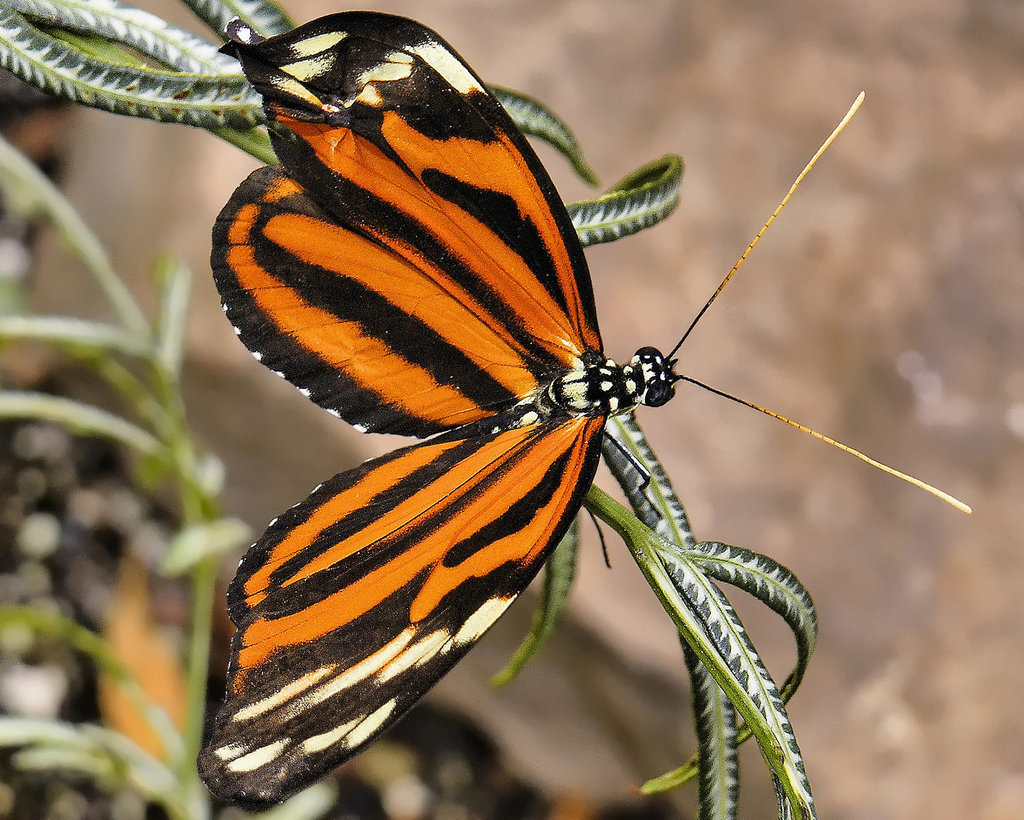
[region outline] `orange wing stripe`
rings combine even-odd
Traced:
[[[523,530],[506,535],[452,568],[438,560],[412,605],[410,615],[412,623],[424,620],[450,590],[473,577],[482,577],[497,569],[513,555],[524,564],[534,560],[549,541],[560,518],[549,513],[565,508],[576,487],[564,484]],[[456,542],[475,533],[487,522],[494,507],[505,509],[539,484],[546,471],[564,449],[570,429],[566,429],[563,435],[552,435],[543,448],[538,448],[527,455],[531,463],[528,471],[516,471],[517,488],[500,484],[490,487],[481,495],[479,500],[450,522],[444,534],[449,542]],[[582,440],[576,440],[567,470],[573,474],[580,469],[586,451]]]

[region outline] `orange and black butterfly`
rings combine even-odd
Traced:
[[[322,407],[363,431],[399,433],[425,440],[332,477],[276,520],[243,558],[228,592],[229,614],[236,625],[226,698],[213,721],[199,763],[203,779],[216,794],[243,802],[277,801],[308,785],[351,756],[403,715],[479,639],[534,577],[579,510],[597,468],[605,420],[611,415],[663,404],[674,394],[672,363],[653,348],[643,348],[624,366],[603,355],[588,268],[568,214],[534,151],[478,77],[439,35],[413,21],[374,12],[331,15],[267,40],[237,21],[230,26],[228,47],[264,100],[279,165],[259,169],[242,183],[215,222],[211,263],[227,316],[252,354]]]

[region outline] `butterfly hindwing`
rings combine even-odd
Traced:
[[[232,44],[246,72],[264,97],[283,171],[259,171],[242,185],[217,222],[212,261],[227,313],[244,342],[315,401],[366,429],[423,436],[501,412],[559,374],[601,351],[591,288],[581,247],[549,177],[506,113],[454,51],[434,33],[410,20],[356,12],[329,16],[266,42]]]
[[[519,428],[474,438],[424,442],[368,462],[323,484],[306,500],[278,518],[245,557],[229,592],[229,610],[236,625],[227,697],[199,763],[205,781],[216,792],[230,799],[253,802],[278,801],[346,760],[397,719],[461,657],[527,585],[569,525],[597,468],[603,419],[577,418],[558,424]]]

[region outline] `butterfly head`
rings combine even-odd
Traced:
[[[674,372],[675,359],[667,359],[658,349],[651,347],[643,347],[635,353],[630,363],[633,368],[639,369],[642,374],[642,392],[637,403],[656,408],[667,403],[675,395],[674,383],[680,379]]]

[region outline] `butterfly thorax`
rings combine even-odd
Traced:
[[[564,412],[571,416],[609,416],[631,412],[640,405],[661,406],[673,396],[676,378],[672,368],[673,362],[668,360],[655,347],[640,348],[627,365],[620,365],[609,358],[569,371],[552,381],[538,400],[538,406],[545,409]]]

